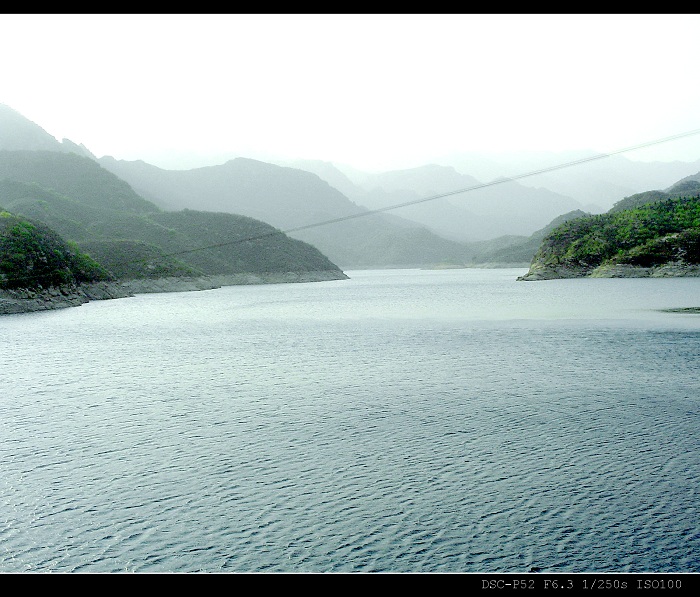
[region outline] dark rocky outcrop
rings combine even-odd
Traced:
[[[102,300],[120,298],[132,296],[127,289],[123,288],[119,283],[101,282],[89,284],[54,286],[48,288],[26,289],[8,289],[0,290],[0,315],[15,314],[58,309],[82,305],[91,300]]]

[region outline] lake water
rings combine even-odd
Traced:
[[[144,295],[49,312],[0,317],[0,572],[526,572],[535,567],[545,572],[700,572],[700,315],[662,312],[665,308],[700,307],[700,279],[593,279],[515,282],[527,270],[349,271],[350,281],[230,287],[202,292]]]

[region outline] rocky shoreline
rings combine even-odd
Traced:
[[[622,264],[604,264],[594,268],[555,266],[548,266],[534,263],[526,274],[517,278],[518,281],[534,281],[558,279],[583,278],[648,278],[683,277],[700,277],[700,265],[680,262],[674,262],[657,266],[645,267]]]
[[[256,274],[248,273],[191,278],[179,277],[122,281],[60,286],[36,290],[25,289],[9,290],[0,290],[0,315],[15,314],[58,309],[79,306],[93,300],[105,300],[131,297],[137,294],[193,291],[215,289],[225,286],[240,285],[315,282],[348,279],[347,275],[340,271],[326,271],[265,273]]]

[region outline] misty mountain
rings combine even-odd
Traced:
[[[521,179],[523,184],[546,188],[556,193],[573,198],[581,204],[581,209],[595,213],[607,211],[619,198],[653,189],[666,188],[688,174],[700,170],[700,159],[693,162],[664,162],[660,161],[642,162],[633,160],[634,153],[630,152],[630,156],[614,155],[581,162],[602,155],[591,151],[546,152],[542,151],[524,151],[484,155],[476,152],[455,153],[441,157],[439,163],[451,166],[460,172],[464,172],[483,180],[491,180],[501,177],[517,176],[555,167],[558,169]]]
[[[166,171],[141,161],[119,162],[107,156],[98,161],[92,153],[67,140],[60,144],[42,129],[13,110],[6,108],[0,136],[11,147],[84,155],[104,166],[102,171],[84,171],[82,175],[66,178],[60,167],[50,167],[48,163],[59,158],[48,156],[25,156],[19,159],[8,154],[4,158],[5,172],[0,171],[0,177],[10,174],[20,180],[33,182],[72,198],[87,199],[82,181],[101,177],[102,191],[91,194],[89,210],[96,207],[95,202],[104,200],[104,208],[120,207],[146,215],[160,209],[172,211],[184,208],[245,215],[286,229],[302,227],[332,220],[351,219],[295,232],[295,238],[324,248],[334,263],[344,263],[348,267],[428,266],[437,263],[462,263],[464,247],[433,234],[414,223],[391,214],[374,216],[310,173],[241,158],[222,165],[186,171]],[[81,219],[68,217],[56,211],[50,216],[77,234],[76,223]],[[88,168],[84,163],[74,163],[75,171]],[[32,160],[38,160],[46,167],[36,168],[31,165]],[[103,176],[106,171],[112,174],[111,178]]]
[[[473,251],[472,262],[481,266],[490,265],[494,267],[507,265],[514,267],[529,266],[541,243],[543,238],[558,226],[570,220],[586,216],[592,214],[579,210],[575,210],[557,217],[544,227],[528,236],[507,236],[469,244]]]
[[[60,142],[42,128],[29,120],[8,106],[0,103],[0,150],[44,150],[68,153],[72,152],[87,157],[96,158],[83,145],[79,145],[67,139]]]
[[[548,184],[536,187],[503,178],[591,157],[591,152],[550,153],[530,152],[485,156],[475,153],[446,156],[441,164],[430,164],[417,168],[384,172],[362,172],[351,167],[317,160],[298,160],[281,165],[240,157],[225,163],[186,170],[165,170],[141,161],[122,161],[106,156],[98,160],[88,150],[66,139],[61,143],[11,109],[3,108],[5,130],[0,128],[1,143],[46,148],[57,153],[72,152],[94,160],[117,178],[103,181],[105,185],[114,185],[110,195],[103,195],[107,204],[149,213],[154,207],[162,211],[191,210],[242,215],[268,223],[318,248],[332,261],[346,268],[397,267],[473,264],[480,260],[505,262],[527,253],[529,239],[559,217],[578,212],[600,213],[603,205],[634,195],[637,189],[662,188],[700,168],[686,163],[635,163],[619,155],[528,177],[528,181]],[[72,186],[62,186],[60,176],[36,183],[71,196],[81,197],[81,177],[72,178]],[[27,163],[13,165],[14,170],[27,167]],[[444,197],[433,197],[462,190]]]
[[[154,205],[137,194],[127,183],[99,165],[95,160],[72,153],[64,153],[53,151],[10,151],[0,150],[0,180],[7,179],[35,184],[43,188],[51,190],[94,208],[103,208],[111,210],[122,210],[139,214],[147,213],[157,209]]]
[[[395,215],[425,226],[440,236],[461,242],[485,240],[508,235],[528,235],[541,228],[557,216],[582,207],[578,201],[543,188],[526,187],[515,181],[494,181],[485,184],[470,175],[462,174],[452,167],[431,164],[416,168],[376,173],[360,173],[356,170],[347,175],[328,163],[307,160],[294,162],[298,167],[308,169],[338,188],[343,187],[344,193],[354,201],[372,210],[413,203],[390,211]],[[429,198],[460,190],[464,192],[435,199]]]
[[[695,195],[700,194],[700,172],[698,174],[686,177],[665,190],[653,190],[635,194],[624,198],[616,203],[607,213],[616,213],[622,211],[636,208],[641,206],[668,200],[675,197]]]
[[[129,183],[136,191],[165,209],[191,209],[237,213],[260,219],[283,229],[287,229],[360,213],[364,210],[350,201],[338,191],[317,177],[306,172],[246,158],[237,158],[220,165],[187,170],[165,170],[139,161],[135,162],[116,160],[108,156],[97,160],[103,167]]]
[[[319,160],[300,159],[282,162],[275,161],[271,162],[280,166],[289,167],[313,173],[339,191],[348,198],[354,202],[358,202],[364,193],[362,187],[355,182],[342,171],[336,165],[331,162]]]
[[[698,173],[684,177],[675,184],[670,187],[667,191],[670,192],[674,192],[677,190],[681,189],[685,190],[688,183],[693,184],[691,183],[700,182],[700,171]]]
[[[344,277],[339,268],[308,243],[293,239],[266,223],[241,215],[190,210],[165,212],[133,191],[129,185],[91,159],[74,154],[49,151],[0,151],[0,206],[7,211],[47,225],[65,239],[76,243],[78,247],[119,278],[150,278],[248,273],[301,272],[334,272],[338,278]]]
[[[414,223],[402,221],[395,215],[371,214],[369,210],[356,204],[337,189],[311,172],[245,158],[237,158],[221,165],[187,170],[166,170],[138,161],[134,162],[119,160],[107,156],[98,160],[101,165],[129,183],[139,193],[164,209],[175,210],[184,208],[242,214],[259,219],[288,232],[292,236],[314,245],[335,263],[341,264],[343,268],[429,266],[442,263],[459,264],[464,262],[465,247],[461,244],[441,237]]]

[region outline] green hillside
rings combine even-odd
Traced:
[[[535,279],[565,277],[578,277],[603,273],[600,268],[609,268],[617,266],[631,266],[650,268],[673,264],[678,267],[697,266],[700,262],[700,195],[667,198],[659,197],[655,191],[653,195],[646,194],[650,202],[639,202],[638,196],[624,203],[635,207],[620,210],[615,208],[608,213],[583,217],[570,220],[557,227],[544,238],[537,253],[533,259],[530,271],[523,279]]]
[[[0,289],[31,288],[70,285],[114,279],[109,272],[89,256],[81,252],[74,243],[67,243],[53,230],[44,224],[21,217],[0,209]]]

